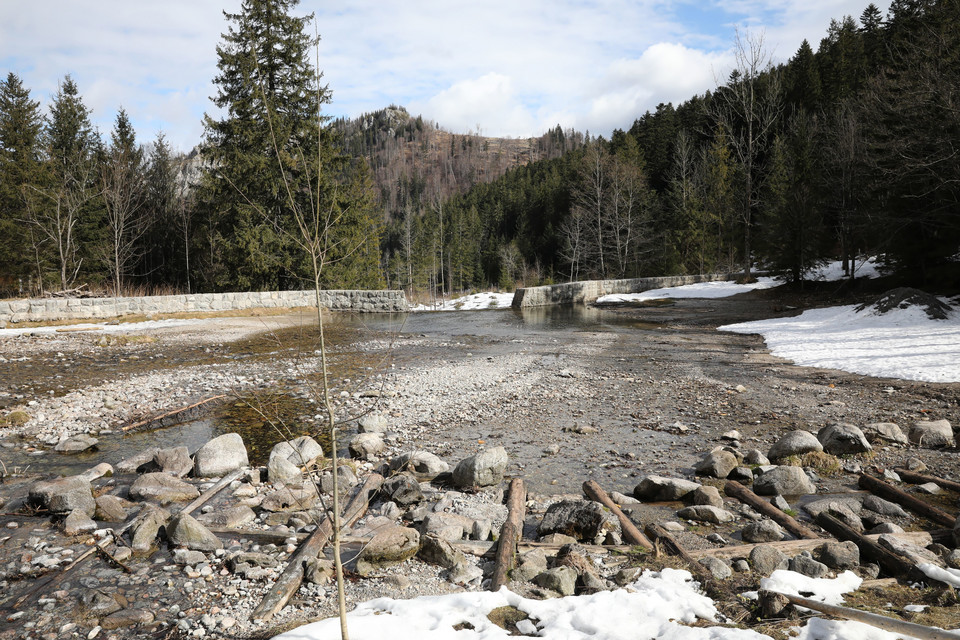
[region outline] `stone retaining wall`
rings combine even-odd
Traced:
[[[714,281],[723,281],[735,279],[739,274],[704,274],[700,275],[653,277],[632,279],[583,281],[517,289],[511,305],[516,308],[568,304],[588,304],[605,295],[612,294],[638,293],[648,290]]]
[[[59,298],[0,301],[0,324],[34,321],[101,319],[130,315],[188,312],[210,312],[262,308],[283,308],[310,307],[315,305],[315,292],[311,290],[296,291],[246,292],[107,298]],[[323,307],[337,311],[376,312],[407,312],[408,306],[404,291],[325,290],[320,293]]]

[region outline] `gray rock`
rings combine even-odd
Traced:
[[[420,549],[417,554],[418,558],[427,563],[437,565],[447,569],[451,569],[458,565],[466,563],[466,560],[463,554],[452,546],[448,541],[431,534],[427,534],[421,537],[421,544]]]
[[[396,526],[380,530],[366,545],[361,551],[356,562],[356,572],[362,576],[370,576],[378,569],[398,564],[415,555],[419,549],[420,541],[420,534],[414,529]]]
[[[715,507],[722,508],[724,503],[718,489],[715,487],[707,485],[702,485],[692,492],[692,500],[694,505],[707,505]]]
[[[559,593],[563,596],[573,595],[575,591],[578,574],[575,570],[569,567],[558,567],[548,570],[537,575],[534,579],[534,583],[542,587]]]
[[[65,519],[63,524],[64,528],[64,533],[71,536],[94,531],[98,528],[97,523],[89,517],[86,513],[79,509],[71,512]]]
[[[720,580],[726,579],[732,576],[732,568],[720,559],[712,556],[707,556],[700,559],[699,563],[708,569],[714,578]]]
[[[829,514],[835,517],[852,529],[861,534],[865,529],[863,522],[859,516],[855,513],[845,504],[841,502],[832,502],[828,510]]]
[[[135,455],[125,459],[114,466],[117,473],[141,473],[154,470],[154,458],[159,449],[153,448],[141,452]]]
[[[323,456],[323,451],[321,446],[312,437],[306,436],[301,436],[291,440],[278,443],[271,449],[270,458],[275,455],[284,457],[289,462],[298,468],[312,465],[315,461]]]
[[[246,565],[261,568],[268,568],[277,566],[278,562],[276,558],[269,554],[261,552],[240,552],[233,553],[227,557],[227,565],[230,570],[236,572],[241,565]]]
[[[324,558],[309,558],[305,561],[304,572],[304,578],[308,583],[322,585],[332,582],[335,576],[335,567],[333,562]]]
[[[579,541],[575,538],[565,534],[557,533],[553,533],[540,537],[539,541],[547,544],[556,545],[574,544]]]
[[[816,494],[816,487],[800,467],[786,466],[779,466],[771,470],[763,473],[755,480],[753,490],[760,495],[793,495]]]
[[[935,553],[925,548],[899,539],[892,535],[884,534],[878,537],[878,544],[884,547],[894,553],[905,557],[914,564],[931,563],[941,567],[944,564],[941,558]]]
[[[107,494],[99,496],[95,500],[96,508],[94,516],[97,520],[108,522],[122,522],[126,520],[126,508],[129,503],[125,500],[116,496]]]
[[[735,518],[733,513],[717,507],[706,505],[695,505],[679,510],[677,516],[684,519],[717,524],[732,522]]]
[[[239,506],[223,508],[203,514],[197,518],[201,522],[207,525],[212,526],[228,528],[237,528],[250,523],[256,519],[256,513],[248,506],[239,505]]]
[[[877,534],[897,534],[904,533],[904,529],[895,523],[883,522],[874,527],[867,532],[872,535]]]
[[[947,566],[953,569],[960,569],[960,548],[958,548],[950,551],[944,559]]]
[[[772,505],[781,511],[786,511],[791,508],[789,503],[780,495],[777,495],[770,499],[771,506]]]
[[[769,465],[770,461],[762,452],[756,449],[751,449],[744,455],[744,463],[751,465]]]
[[[735,468],[728,474],[727,479],[746,484],[752,482],[754,475],[752,469],[749,467],[743,466],[739,466]]]
[[[816,559],[832,569],[841,570],[854,569],[860,565],[860,553],[859,549],[855,543],[850,541],[844,542],[835,542],[831,541],[826,543],[815,549],[814,556]]]
[[[899,505],[873,495],[868,495],[863,498],[862,507],[881,515],[908,518],[913,517]]]
[[[447,580],[453,584],[461,585],[465,585],[469,583],[478,583],[483,576],[483,570],[480,568],[468,562],[457,565],[445,572]]]
[[[634,582],[641,577],[644,568],[638,567],[629,567],[620,570],[615,574],[614,579],[615,584],[622,586],[626,586]]]
[[[789,570],[814,578],[820,578],[825,576],[828,572],[828,567],[824,564],[815,560],[808,552],[802,552],[790,559]]]
[[[738,458],[732,453],[723,449],[719,449],[708,453],[695,467],[695,473],[698,475],[724,479],[738,466]]]
[[[158,450],[152,461],[161,472],[170,474],[181,478],[191,472],[194,468],[194,464],[189,455],[187,447],[183,446],[179,447]]]
[[[286,487],[272,492],[266,495],[260,505],[263,510],[273,512],[306,511],[315,506],[319,501],[319,497],[312,485],[308,484],[304,488],[300,489]]]
[[[453,484],[458,487],[479,487],[495,485],[501,483],[508,461],[508,456],[506,450],[500,446],[486,449],[461,461],[453,471]]]
[[[747,542],[754,543],[773,542],[782,540],[784,537],[784,533],[782,529],[775,521],[768,519],[764,519],[759,521],[750,523],[742,529],[741,534],[742,539]]]
[[[371,460],[376,458],[384,452],[385,446],[382,436],[378,433],[372,432],[366,432],[355,435],[351,440],[348,447],[352,457],[364,460]]]
[[[815,518],[822,512],[829,511],[833,507],[837,505],[841,505],[855,515],[859,515],[862,511],[861,496],[851,496],[847,497],[841,496],[833,496],[833,497],[812,501],[805,504],[802,509]]]
[[[100,627],[105,630],[110,630],[148,624],[154,621],[155,617],[151,611],[143,608],[128,608],[116,612],[100,619]]]
[[[112,595],[98,589],[87,589],[82,592],[80,599],[81,606],[84,612],[91,618],[100,618],[121,610],[123,608]]]
[[[348,465],[338,465],[339,488],[341,493],[358,484],[359,480],[353,470]],[[331,471],[326,471],[321,475],[320,484],[323,493],[333,494],[333,475]]]
[[[609,584],[603,579],[592,573],[584,573],[579,575],[580,593],[583,594],[591,594],[609,590],[610,588]]]
[[[231,472],[249,465],[248,455],[241,436],[236,433],[227,433],[211,440],[202,446],[194,456],[194,474],[198,477],[220,477]]]
[[[170,513],[164,509],[150,505],[146,505],[137,517],[132,527],[131,546],[135,552],[146,552],[152,547],[156,540],[160,527],[165,526],[170,517]]]
[[[470,535],[470,539],[483,541],[491,539],[493,528],[492,522],[489,520],[481,519],[474,521],[471,527]]]
[[[823,451],[822,445],[815,435],[805,430],[795,430],[790,432],[778,440],[771,448],[768,453],[768,457],[772,460],[777,460],[796,455],[802,455],[806,453]]]
[[[168,538],[171,546],[181,546],[192,550],[208,552],[223,548],[223,544],[217,536],[191,516],[186,514],[178,514],[171,519],[166,527]]]
[[[740,573],[744,573],[750,571],[750,565],[748,561],[742,558],[738,558],[740,559],[735,559],[732,563],[732,569],[736,572]]]
[[[864,453],[873,449],[862,431],[854,425],[845,423],[839,423],[826,426],[819,431],[817,436],[822,445],[825,452],[836,455]]]
[[[146,473],[136,479],[129,489],[129,495],[132,500],[141,501],[153,501],[165,504],[193,499],[199,496],[199,492],[196,487],[178,478],[162,472]]]
[[[272,483],[293,484],[301,482],[303,478],[301,470],[299,466],[291,462],[283,452],[277,453],[272,452],[268,460],[267,466],[268,480]]]
[[[79,453],[96,447],[98,440],[88,434],[82,433],[65,439],[57,444],[54,448],[55,451],[63,453]]]
[[[405,507],[419,503],[424,500],[424,496],[416,479],[410,473],[406,472],[394,476],[384,481],[381,488],[381,493],[384,499],[392,501],[401,507]]]
[[[922,493],[930,495],[936,495],[941,493],[942,491],[941,487],[937,483],[932,482],[917,485],[915,490],[919,493]]]
[[[643,478],[634,489],[634,496],[640,500],[649,501],[678,501],[702,485],[694,482],[682,479],[651,475]]]
[[[174,563],[182,565],[196,565],[205,562],[207,559],[206,555],[200,551],[183,548],[177,548],[172,551],[172,556]]]
[[[529,581],[541,573],[547,570],[547,559],[543,549],[535,549],[522,554],[518,559],[513,574],[518,579]]]
[[[471,531],[474,521],[470,518],[458,514],[443,512],[435,512],[427,515],[424,519],[422,532],[425,534],[433,534],[446,540],[454,541],[458,541]]]
[[[575,538],[579,541],[594,542],[598,541],[602,542],[608,532],[619,531],[619,522],[617,518],[600,504],[595,502],[582,500],[564,500],[550,505],[538,527],[538,536],[543,536],[554,533],[561,533]]]
[[[442,473],[449,471],[450,466],[436,455],[426,451],[417,451],[404,452],[391,459],[388,466],[388,472],[409,471],[424,479],[431,479]]]
[[[953,432],[950,422],[946,420],[937,420],[935,421],[920,421],[913,424],[909,432],[909,438],[910,442],[926,448],[941,448],[946,447],[951,448],[956,446],[955,438]]]
[[[388,429],[388,424],[386,418],[378,412],[372,412],[358,419],[358,433],[386,433]]]
[[[875,444],[884,442],[905,445],[909,443],[909,440],[898,425],[894,423],[872,423],[864,426],[863,429],[864,434],[868,441]]]
[[[752,549],[749,556],[749,560],[755,572],[761,575],[768,576],[777,570],[789,568],[789,560],[787,556],[774,547],[767,545],[758,545]]]
[[[41,481],[34,484],[29,491],[29,499],[31,503],[46,509],[53,513],[69,513],[75,510],[79,510],[89,516],[95,515],[96,504],[92,494],[92,489],[90,481],[78,476],[69,476],[47,481]]]

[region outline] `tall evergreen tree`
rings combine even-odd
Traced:
[[[43,121],[38,102],[30,99],[30,93],[16,74],[10,72],[5,80],[0,83],[0,290],[20,291],[24,286],[22,280],[28,278],[33,271],[33,263],[38,256],[29,250],[32,246],[30,235],[32,229],[22,223],[27,219],[26,201],[28,185],[38,186],[42,181],[41,140]]]

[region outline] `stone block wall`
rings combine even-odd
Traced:
[[[315,306],[315,292],[311,290],[295,291],[245,292],[106,298],[67,298],[27,299],[0,301],[0,324],[30,321],[77,320],[107,319],[127,315],[226,311],[256,308],[290,308]],[[321,292],[322,307],[336,311],[375,312],[407,312],[408,306],[404,291],[325,290]]]
[[[588,304],[605,295],[612,294],[638,293],[648,290],[714,281],[723,281],[735,279],[738,274],[703,274],[699,275],[655,277],[629,279],[584,281],[517,289],[511,305],[517,308],[567,304]]]

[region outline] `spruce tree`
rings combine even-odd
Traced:
[[[312,15],[297,17],[291,14],[299,0],[243,0],[240,13],[223,13],[230,24],[217,49],[219,74],[213,79],[218,91],[212,101],[223,116],[205,115],[205,137],[202,149],[207,165],[200,196],[203,200],[210,245],[207,287],[254,289],[284,288],[296,273],[294,249],[285,237],[293,222],[284,181],[290,185],[299,200],[325,195],[329,190],[329,163],[332,159],[330,134],[319,120],[319,107],[331,100],[328,87],[317,87],[317,75],[310,61],[313,39],[305,32]]]
[[[29,186],[38,186],[42,180],[41,149],[42,117],[38,102],[30,99],[30,91],[24,87],[20,78],[12,72],[0,84],[0,290],[8,289],[19,292],[27,285],[22,281],[29,278],[36,255],[31,255],[31,229],[23,224],[27,216],[25,197]]]

